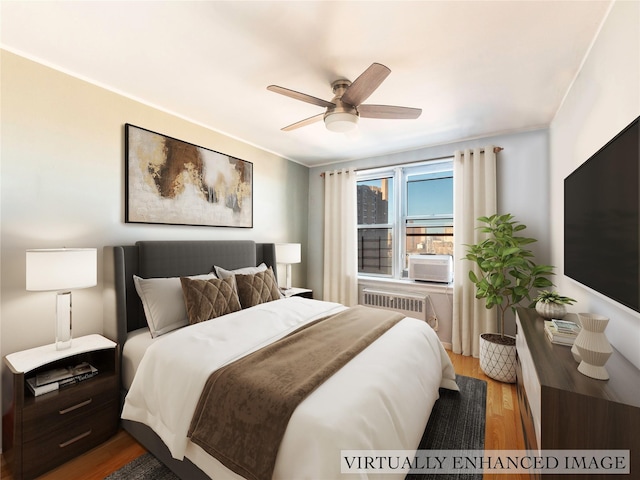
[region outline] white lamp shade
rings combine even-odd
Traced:
[[[26,289],[30,291],[58,291],[94,287],[97,283],[97,248],[65,249],[39,249],[26,251]]]
[[[326,128],[333,132],[344,133],[354,130],[357,126],[359,116],[350,113],[340,112],[328,113],[324,118]]]
[[[301,245],[297,243],[284,243],[275,245],[276,251],[276,262],[283,264],[292,264],[301,262]]]

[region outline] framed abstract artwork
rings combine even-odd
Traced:
[[[125,222],[130,223],[142,223],[253,228],[253,163],[129,124],[125,124]]]

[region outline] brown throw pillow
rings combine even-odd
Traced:
[[[184,299],[188,317],[190,324],[194,324],[240,310],[241,308],[235,286],[234,278],[221,279],[195,280],[190,278],[180,277]]]
[[[235,275],[240,303],[242,308],[246,308],[263,303],[279,299],[281,298],[276,280],[272,268],[270,267],[265,271],[254,274],[248,274],[244,275],[240,274]]]

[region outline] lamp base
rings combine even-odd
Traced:
[[[71,308],[72,304],[71,299],[71,292],[59,292],[56,296],[56,307],[55,330],[55,340],[56,350],[64,350],[70,348],[72,344],[72,321]]]
[[[292,287],[291,286],[291,268],[292,270],[291,264],[286,264],[285,289],[289,291]]]

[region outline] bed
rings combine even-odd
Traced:
[[[113,259],[118,341],[122,346],[122,427],[183,479],[233,479],[249,477],[231,470],[187,435],[205,383],[212,373],[264,349],[270,344],[326,317],[337,317],[350,313],[343,305],[297,297],[279,299],[240,309],[219,317],[152,336],[155,326],[149,324],[135,284],[141,280],[193,277],[210,274],[215,266],[231,272],[258,265],[276,272],[275,245],[241,241],[145,241],[130,245],[113,247]],[[293,411],[277,451],[272,479],[340,477],[340,450],[413,450],[417,448],[440,387],[457,390],[453,366],[434,332],[427,324],[416,319],[402,318],[308,395]],[[253,270],[245,275],[236,275],[235,279],[252,278]]]

